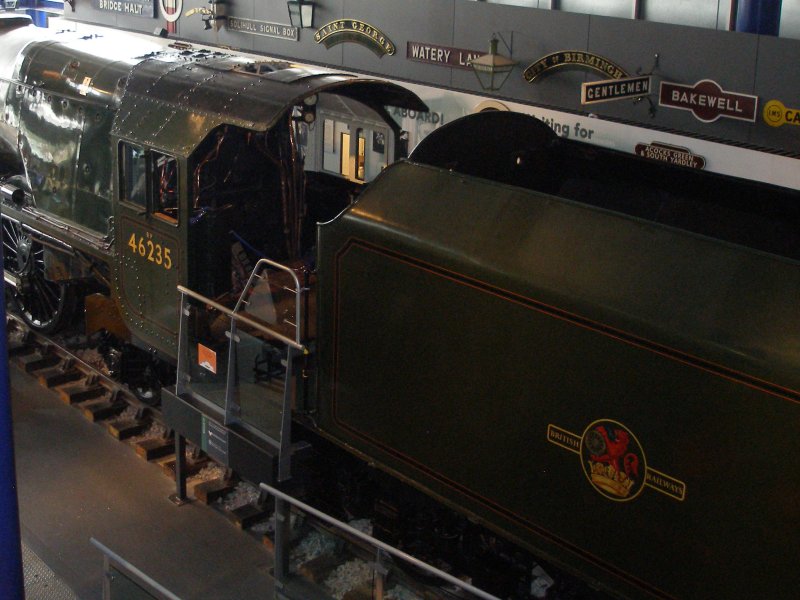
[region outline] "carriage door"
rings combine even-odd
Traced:
[[[161,152],[122,141],[118,147],[120,171],[120,196],[116,242],[119,256],[118,285],[125,319],[133,334],[150,346],[174,356],[177,352],[178,294],[176,287],[181,281],[181,252],[184,227],[179,208],[180,162],[177,158]]]

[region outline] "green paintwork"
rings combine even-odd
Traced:
[[[109,219],[112,215],[112,165],[109,153],[109,133],[118,101],[117,86],[120,79],[125,76],[131,65],[121,57],[134,55],[142,46],[125,49],[127,54],[120,55],[120,49],[110,56],[99,40],[89,39],[62,43],[35,40],[23,49],[15,77],[19,84],[11,87],[5,102],[7,109],[14,112],[14,123],[23,134],[19,140],[19,149],[37,209],[59,221],[76,226],[88,236],[105,236],[111,234]],[[31,37],[41,37],[35,32],[31,32]]]
[[[793,261],[534,192],[412,163],[390,166],[353,208],[320,229],[320,389],[332,395],[320,405],[319,426],[344,444],[568,568],[573,568],[624,597],[702,597],[749,598],[753,574],[741,565],[758,563],[760,595],[790,599],[800,582],[794,563],[800,551],[799,470],[800,442],[800,313],[795,309],[800,287],[800,268]],[[621,423],[639,441],[647,467],[680,482],[676,483],[649,471],[672,496],[648,485],[634,498],[613,500],[593,487],[570,440],[578,444],[592,423],[605,418]],[[551,424],[571,434],[559,445],[548,438]]]
[[[0,61],[0,90],[4,95],[4,113],[0,131],[0,156],[4,173],[22,168],[33,199],[23,210],[6,203],[1,210],[43,234],[58,239],[75,252],[59,257],[70,279],[90,277],[90,263],[109,280],[110,292],[135,342],[171,360],[177,356],[178,283],[215,296],[231,287],[229,231],[261,227],[260,236],[266,236],[264,224],[283,205],[279,185],[269,189],[228,189],[220,182],[216,198],[204,198],[205,205],[196,207],[202,192],[195,190],[200,178],[197,170],[211,155],[208,139],[219,131],[247,147],[251,165],[259,158],[259,176],[275,172],[272,182],[278,182],[277,168],[251,140],[249,133],[269,131],[277,125],[286,128],[290,109],[307,97],[323,92],[340,95],[343,111],[360,102],[380,116],[386,103],[418,110],[426,108],[415,95],[393,84],[315,69],[296,68],[284,63],[263,63],[256,75],[252,60],[220,52],[168,47],[169,40],[134,38],[116,32],[113,37],[58,35],[8,22],[0,25],[2,40],[9,50]],[[176,222],[158,218],[155,206],[127,202],[122,190],[123,172],[119,149],[122,142],[134,144],[145,152],[173,157],[178,167]],[[272,246],[285,248],[282,229]],[[230,164],[246,164],[237,153]]]

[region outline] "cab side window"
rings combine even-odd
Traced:
[[[120,149],[121,163],[121,199],[135,205],[168,222],[178,224],[178,163],[174,157],[127,143],[121,143]]]
[[[154,175],[153,213],[157,216],[176,222],[178,218],[178,171],[176,159],[164,154],[152,152],[152,160]]]
[[[130,144],[122,144],[121,149],[122,174],[121,198],[143,208],[147,207],[147,176],[146,155],[144,149]]]

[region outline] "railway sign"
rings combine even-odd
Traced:
[[[581,90],[581,104],[589,104],[605,102],[630,98],[635,98],[649,95],[652,85],[652,81],[650,76],[639,76],[582,83]]]
[[[635,153],[640,156],[650,159],[657,160],[680,166],[690,167],[696,169],[704,169],[706,162],[704,157],[692,154],[688,148],[679,147],[657,142],[653,142],[649,144],[640,143],[635,146]]]
[[[746,121],[755,122],[758,100],[757,96],[736,93],[723,90],[717,83],[711,80],[704,79],[691,86],[662,81],[660,86],[659,105],[672,108],[691,111],[698,120],[709,123],[723,117]]]
[[[766,123],[773,127],[779,127],[785,124],[800,126],[800,109],[787,108],[783,103],[778,100],[773,99],[766,103],[763,110],[763,118]]]
[[[485,51],[472,50],[429,44],[413,41],[408,41],[406,58],[413,61],[467,70],[472,70],[470,62],[474,59],[484,55]]]
[[[226,26],[229,31],[233,31],[255,35],[295,41],[299,40],[298,28],[290,25],[237,17],[232,16],[228,16]]]
[[[156,14],[156,6],[154,0],[93,0],[92,4],[95,9],[105,12],[111,12],[140,17],[149,18],[154,18]]]
[[[592,53],[576,50],[554,52],[541,58],[530,65],[524,70],[523,75],[526,81],[531,83],[554,70],[569,69],[580,69],[596,71],[613,79],[621,79],[629,76],[626,71],[606,58]]]
[[[394,43],[379,29],[365,22],[355,19],[340,19],[325,24],[314,33],[314,42],[323,44],[327,49],[344,42],[352,42],[368,48],[380,58],[386,55],[394,55],[396,51]]]

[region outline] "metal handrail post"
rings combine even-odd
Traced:
[[[293,357],[294,353],[293,348],[287,347],[287,351],[286,378],[284,386],[284,393],[281,420],[279,457],[277,482],[285,481],[291,477],[291,412],[292,390]]]
[[[230,309],[206,297],[183,286],[180,285],[176,288],[182,293],[205,304],[210,307],[215,309],[228,316],[248,325],[270,337],[278,340],[306,354],[308,351],[306,347],[296,341],[268,328],[261,324],[240,314],[236,314]]]
[[[184,293],[181,291],[180,304],[180,311],[178,337],[177,374],[176,383],[176,395],[179,396],[186,391],[188,356],[189,351],[188,344],[188,317],[190,313],[190,308]]]
[[[233,396],[236,385],[237,370],[238,344],[239,339],[237,333],[237,328],[236,319],[232,317],[229,335],[229,348],[227,366],[225,396],[225,417],[224,424],[228,425],[238,420],[241,413],[241,409],[238,403],[233,400]]]

